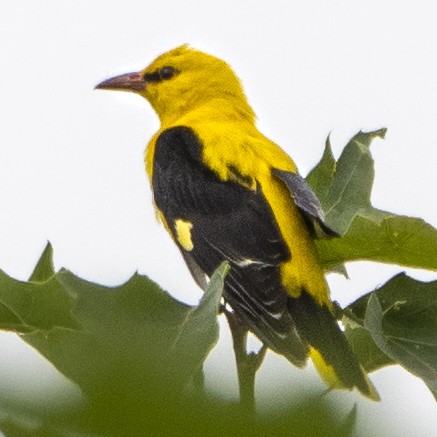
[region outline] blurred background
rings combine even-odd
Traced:
[[[329,133],[336,158],[350,137],[358,131],[388,127],[386,141],[376,140],[372,147],[376,172],[372,201],[376,207],[400,214],[419,216],[437,227],[437,208],[435,204],[437,149],[437,43],[436,8],[432,2],[382,1],[258,1],[140,1],[86,0],[33,2],[22,0],[2,5],[0,17],[0,112],[0,268],[13,277],[26,281],[48,240],[53,244],[55,267],[66,267],[83,278],[111,286],[124,282],[136,271],[148,275],[177,298],[194,305],[201,295],[172,242],[156,221],[151,204],[151,195],[144,171],[143,154],[145,144],[158,127],[158,119],[146,102],[137,96],[92,90],[102,79],[143,68],[159,54],[184,42],[229,61],[243,82],[249,100],[258,115],[258,128],[292,155],[304,176],[319,160]],[[370,375],[382,397],[382,403],[373,403],[354,393],[337,392],[326,394],[340,404],[339,414],[346,415],[354,404],[358,405],[356,435],[432,436],[437,428],[437,403],[422,382],[401,368],[390,367]],[[0,333],[0,392],[8,392],[19,403],[32,403],[41,396],[59,404],[81,396],[76,388],[14,334]],[[268,416],[295,402],[299,392],[323,392],[324,387],[310,364],[304,371],[292,368],[285,360],[269,352],[257,381],[259,407]],[[345,305],[384,282],[403,268],[369,263],[348,264],[349,280],[337,275],[329,277],[334,299]],[[206,362],[208,388],[224,399],[236,399],[237,389],[232,349],[226,325],[222,319],[220,341]],[[437,278],[437,274],[409,269],[407,273],[423,281]]]

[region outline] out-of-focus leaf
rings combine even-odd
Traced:
[[[345,309],[345,316],[361,325],[370,334],[375,346],[394,363],[399,364],[423,380],[435,395],[437,390],[437,281],[426,283],[415,280],[404,274],[399,274],[377,290],[362,297]],[[369,338],[362,337],[362,345],[355,334],[355,350],[366,349],[371,350],[373,354],[367,355],[364,365],[369,369],[376,368],[382,365],[384,360],[380,354],[375,353]]]
[[[350,437],[356,415],[354,410],[344,418],[340,408],[333,400],[319,394],[301,398],[295,403],[299,406],[290,410],[282,409],[275,414],[261,415],[255,420],[248,419],[237,405],[210,398],[186,398],[182,404],[169,403],[159,411],[153,410],[155,417],[153,422],[141,422],[141,416],[135,417],[124,427],[115,419],[112,410],[101,411],[99,417],[92,417],[94,423],[88,423],[84,415],[68,409],[56,413],[48,411],[9,409],[6,415],[0,403],[0,428],[7,437],[80,437],[157,436],[187,436],[192,437],[203,436],[220,437],[234,435],[261,437],[269,435],[282,436],[317,437]],[[98,420],[105,421],[105,426],[95,427]],[[147,415],[149,411],[140,411],[142,416]]]
[[[342,430],[344,434],[345,435],[349,436],[353,435],[357,417],[357,404],[354,404],[354,405],[344,421],[342,425]]]
[[[176,301],[147,278],[136,275],[120,287],[108,288],[84,281],[65,270],[58,272],[57,277],[67,293],[76,296],[73,315],[82,328],[78,330],[53,329],[48,332],[33,332],[22,338],[45,356],[64,374],[77,383],[89,397],[119,402],[123,400],[142,404],[166,389],[175,393],[179,392],[202,364],[209,351],[216,342],[218,330],[217,322],[218,302],[221,296],[222,278],[224,272],[223,267],[215,276],[199,307],[193,308]]]
[[[65,269],[55,273],[53,269],[51,246],[47,246],[39,261],[29,282],[18,281],[0,272],[0,327],[22,333],[21,338],[41,353],[62,373],[78,385],[89,401],[94,415],[101,417],[101,411],[112,411],[113,419],[125,424],[140,414],[144,423],[147,417],[152,420],[156,411],[176,402],[192,378],[197,376],[207,355],[218,339],[218,327],[217,316],[227,265],[223,264],[211,278],[210,283],[199,305],[192,307],[177,301],[144,276],[136,275],[119,287],[105,287],[81,279]]]
[[[420,219],[397,215],[374,208],[371,204],[370,198],[374,177],[374,168],[369,146],[374,139],[384,137],[387,129],[382,129],[372,132],[360,132],[349,141],[337,162],[333,159],[329,141],[323,156],[318,165],[308,175],[307,180],[319,198],[326,215],[326,224],[339,232],[342,237],[316,241],[321,261],[326,270],[333,270],[347,261],[366,260],[397,264],[404,266],[437,270],[437,230]]]
[[[391,364],[396,364],[393,360],[389,358],[377,347],[368,331],[360,326],[351,327],[346,324],[345,334],[352,348],[360,363],[368,374],[369,373]]]

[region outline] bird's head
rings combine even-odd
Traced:
[[[141,71],[119,75],[99,83],[95,88],[100,89],[127,91],[136,93],[147,99],[155,110],[162,122],[174,121],[193,110],[213,102],[220,111],[220,102],[227,102],[234,106],[238,113],[242,116],[253,120],[254,114],[247,101],[239,80],[227,63],[215,57],[183,45],[159,56],[147,67]]]

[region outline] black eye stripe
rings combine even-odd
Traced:
[[[144,76],[143,76],[146,82],[159,82],[162,80],[158,70],[157,72],[149,73],[145,73]]]
[[[174,67],[168,66],[166,66],[152,73],[145,73],[143,77],[146,82],[155,82],[155,83],[170,79],[175,76],[178,72]]]

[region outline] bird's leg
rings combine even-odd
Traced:
[[[255,414],[255,379],[256,373],[261,365],[267,351],[267,347],[263,346],[258,353],[247,353],[247,341],[248,329],[239,319],[234,313],[225,309],[224,314],[226,315],[232,336],[238,376],[240,400],[240,404],[243,409],[248,415],[253,417]]]

